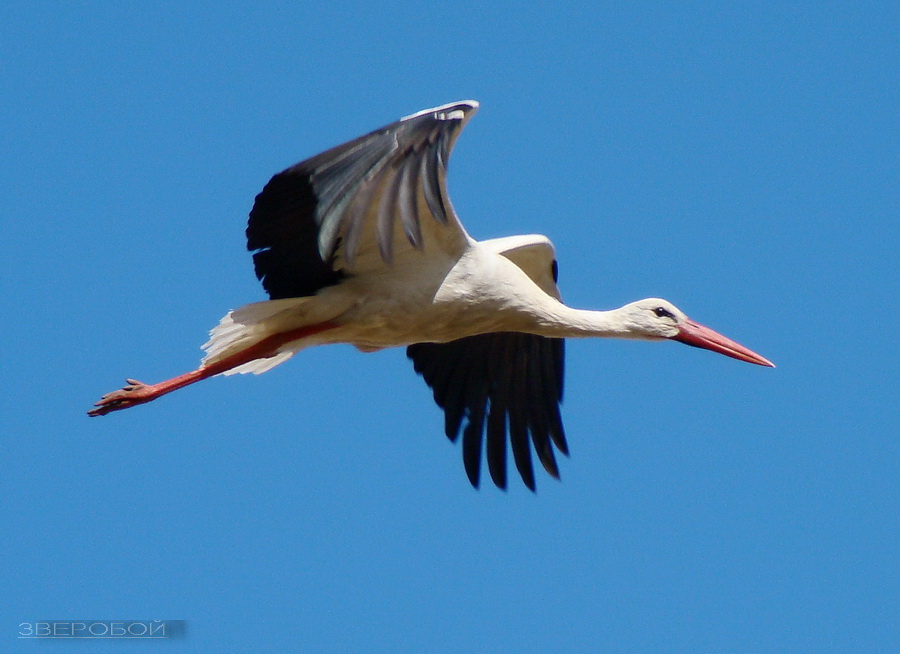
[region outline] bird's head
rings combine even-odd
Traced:
[[[648,298],[624,306],[620,310],[630,333],[639,338],[650,340],[668,339],[716,352],[733,358],[763,366],[775,367],[770,361],[726,337],[688,318],[682,311],[666,300],[655,298]]]

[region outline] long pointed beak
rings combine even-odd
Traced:
[[[705,326],[688,319],[680,328],[679,332],[673,339],[688,345],[712,351],[737,359],[762,366],[775,367],[773,363],[758,354]]]

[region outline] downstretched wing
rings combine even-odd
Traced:
[[[478,335],[446,343],[419,343],[407,347],[407,355],[432,390],[435,401],[445,412],[445,433],[454,443],[462,431],[464,465],[470,481],[476,488],[479,484],[482,454],[484,450],[492,480],[499,488],[507,488],[507,435],[517,469],[527,487],[536,490],[531,454],[532,445],[546,471],[555,478],[559,477],[553,446],[564,454],[569,454],[559,409],[563,394],[564,364],[564,340],[528,334],[504,332]],[[507,257],[522,268],[546,293],[559,297],[556,287],[556,264],[551,243],[544,236],[524,236],[483,242],[482,244]]]
[[[346,273],[360,274],[378,269],[416,251],[458,257],[470,240],[452,208],[446,188],[446,171],[451,149],[462,128],[479,107],[473,100],[438,107],[414,114],[306,160],[274,176],[256,198],[247,229],[248,249],[252,251],[257,275],[271,299],[311,295],[323,287],[338,283]]]
[[[445,411],[445,433],[454,443],[462,430],[464,464],[470,482],[476,487],[479,483],[482,452],[484,448],[491,478],[498,487],[507,488],[506,448],[507,433],[516,466],[526,486],[535,491],[535,482],[530,449],[532,444],[546,471],[557,479],[559,475],[552,444],[564,454],[569,454],[558,405],[562,399],[564,364],[564,340],[520,333],[504,332],[474,336],[442,344],[422,343],[409,346],[406,353],[413,361],[415,369],[432,389],[435,401]]]

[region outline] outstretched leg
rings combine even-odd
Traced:
[[[337,327],[335,323],[326,322],[269,336],[246,349],[215,362],[184,374],[159,383],[150,385],[131,379],[126,379],[127,385],[121,389],[105,395],[94,405],[98,407],[88,411],[88,416],[100,416],[115,411],[124,409],[151,401],[163,395],[257,359],[267,358],[275,355],[280,346]]]

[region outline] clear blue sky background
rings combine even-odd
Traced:
[[[900,651],[897,375],[900,17],[897,3],[754,3],[754,10],[714,4],[478,3],[98,3],[5,3],[0,10],[0,213],[2,220],[2,546],[0,648],[40,649],[41,643],[16,641],[17,623],[52,618],[187,619],[189,638],[155,646],[161,651],[572,651]],[[476,239],[535,231],[551,236],[559,251],[562,295],[577,307],[610,308],[641,297],[666,296],[692,316],[772,359],[780,367],[768,370],[678,345],[606,341],[570,342],[564,412],[573,456],[561,462],[562,482],[539,476],[537,492],[468,487],[459,449],[442,436],[442,416],[401,350],[363,355],[346,346],[307,352],[266,375],[212,380],[125,413],[89,420],[84,411],[128,376],[154,382],[195,367],[207,332],[229,308],[264,298],[244,247],[244,224],[254,196],[273,173],[319,151],[422,108],[464,98],[480,99],[483,107],[456,145],[449,182],[455,206]]]

